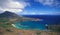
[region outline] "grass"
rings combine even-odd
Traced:
[[[5,28],[12,27],[11,23],[12,24],[9,20],[10,19],[2,19],[4,18],[0,19],[0,27]]]
[[[0,23],[0,27],[6,28],[11,27],[13,26],[9,23],[8,24],[6,23],[2,23],[1,25]]]
[[[4,18],[0,19],[0,22],[8,22],[10,20],[8,19],[2,19]]]

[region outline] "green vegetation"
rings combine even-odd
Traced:
[[[0,27],[6,28],[11,27],[12,27],[10,23],[2,23],[1,25],[0,23]]]
[[[60,32],[60,26],[56,25],[58,26],[50,26],[48,27],[50,31],[51,30],[55,32]]]
[[[36,35],[40,35],[42,33],[40,32],[36,32]]]
[[[6,29],[7,32],[12,32],[10,29]]]
[[[12,23],[8,20],[10,19],[2,19],[4,18],[0,19],[0,27],[4,28],[13,27],[11,25]]]
[[[10,19],[5,19],[1,18],[0,21],[1,22],[8,22],[9,20]]]

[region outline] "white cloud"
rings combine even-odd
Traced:
[[[17,12],[22,12],[24,8],[28,5],[30,4],[23,1],[21,2],[13,0],[0,0],[0,11],[4,11],[8,10],[6,11]]]
[[[58,0],[35,0],[36,3],[36,1],[44,5],[53,6],[57,6],[58,8],[60,4]]]

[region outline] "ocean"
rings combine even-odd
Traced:
[[[34,18],[43,19],[43,21],[29,21],[17,22],[14,23],[15,27],[19,29],[28,30],[44,30],[48,28],[46,28],[46,24],[49,25],[59,25],[60,23],[60,15],[23,15],[23,17]]]
[[[13,24],[17,27],[16,28],[24,30],[42,30],[46,29],[45,23],[44,25],[43,23],[45,22],[35,21],[25,21],[23,22],[16,22]]]
[[[45,24],[58,24],[59,26],[60,22],[60,15],[23,15],[23,17],[34,18],[42,19],[43,21],[41,22],[46,22],[43,24],[47,23]]]

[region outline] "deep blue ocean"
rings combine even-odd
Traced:
[[[35,18],[42,19],[44,20],[42,21],[27,21],[19,22],[15,22],[15,24],[16,28],[20,29],[29,30],[45,30],[46,28],[46,24],[49,25],[59,25],[60,23],[60,15],[23,15],[23,17]]]
[[[23,15],[23,17],[35,18],[42,19],[44,20],[41,22],[45,22],[42,24],[60,24],[60,15]]]

